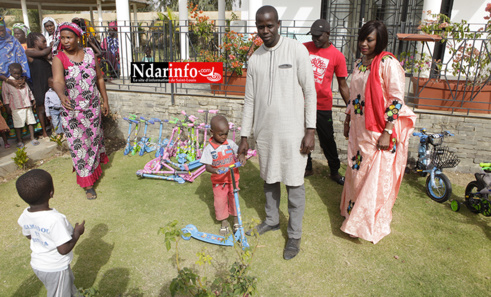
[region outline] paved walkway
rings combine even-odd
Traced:
[[[39,139],[40,144],[34,147],[30,142],[30,137],[24,138],[27,155],[31,160],[35,162],[40,160],[45,159],[53,155],[58,151],[56,143],[49,141],[49,138]],[[18,169],[17,165],[14,163],[13,159],[17,150],[16,143],[16,139],[10,139],[8,140],[11,147],[6,150],[2,139],[0,137],[0,179],[7,176]]]

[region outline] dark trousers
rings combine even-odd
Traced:
[[[340,161],[338,155],[337,148],[334,136],[334,132],[332,116],[332,111],[317,110],[317,116],[316,129],[320,145],[328,162],[329,167],[331,175],[336,175],[340,167]],[[311,155],[309,152],[307,163],[306,170],[312,170],[312,160]]]

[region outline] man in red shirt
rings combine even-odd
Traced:
[[[317,116],[316,129],[321,147],[328,162],[331,178],[340,185],[344,185],[344,177],[339,174],[340,162],[338,155],[334,134],[332,115],[332,109],[333,99],[331,87],[333,76],[335,73],[338,82],[339,90],[344,101],[348,105],[349,95],[349,89],[346,80],[347,74],[346,61],[344,55],[332,45],[329,39],[330,35],[330,25],[326,20],[318,19],[312,25],[309,33],[312,35],[312,42],[304,43],[309,52],[314,73],[317,96]],[[307,165],[305,171],[305,176],[313,175],[311,154],[309,154]]]

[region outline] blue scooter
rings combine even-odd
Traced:
[[[147,152],[149,153],[155,150],[155,146],[150,146],[150,140],[147,136],[147,130],[148,124],[154,124],[154,122],[152,119],[148,120],[141,116],[139,121],[145,123],[144,130],[144,134],[142,138],[141,136],[140,142],[137,144],[140,146],[139,155],[142,156]]]
[[[194,225],[190,224],[185,227],[181,230],[183,234],[182,237],[183,239],[188,240],[192,237],[199,240],[213,244],[227,246],[233,246],[235,241],[240,242],[243,249],[249,247],[242,223],[240,207],[239,202],[238,191],[239,191],[236,187],[234,172],[233,168],[239,167],[242,165],[238,162],[228,167],[228,170],[218,172],[219,174],[223,174],[230,171],[233,185],[234,199],[237,212],[238,222],[239,226],[235,234],[232,234],[227,237],[222,236],[203,232],[199,232],[197,228]]]
[[[129,114],[131,115],[128,117],[124,117],[123,119],[127,121],[128,121],[129,125],[128,136],[126,145],[124,151],[124,155],[128,155],[133,149],[133,145],[132,147],[131,142],[132,125],[134,122],[137,126],[138,125],[138,121],[134,120],[136,119],[136,115]]]

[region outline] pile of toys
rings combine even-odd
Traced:
[[[204,121],[200,122],[197,117],[193,115],[189,115],[184,111],[181,112],[185,119],[174,118],[170,120],[166,119],[138,117],[132,114],[124,118],[129,124],[127,142],[124,151],[124,155],[138,155],[142,156],[146,153],[150,153],[155,152],[155,158],[147,163],[144,168],[136,172],[137,177],[175,181],[181,184],[187,181],[192,182],[205,171],[205,166],[200,163],[200,158],[208,140],[208,130],[211,126],[207,123],[209,114],[217,114],[219,110],[198,110],[198,113],[204,114]],[[148,125],[159,124],[159,140],[153,143],[147,135],[147,131]],[[233,123],[229,123],[230,131],[233,132],[233,139],[235,142],[236,132],[241,129]],[[170,136],[167,138],[163,138],[164,125],[171,125]],[[144,125],[143,134],[138,140],[139,126]],[[250,158],[257,153],[253,150],[249,150],[247,157]]]

